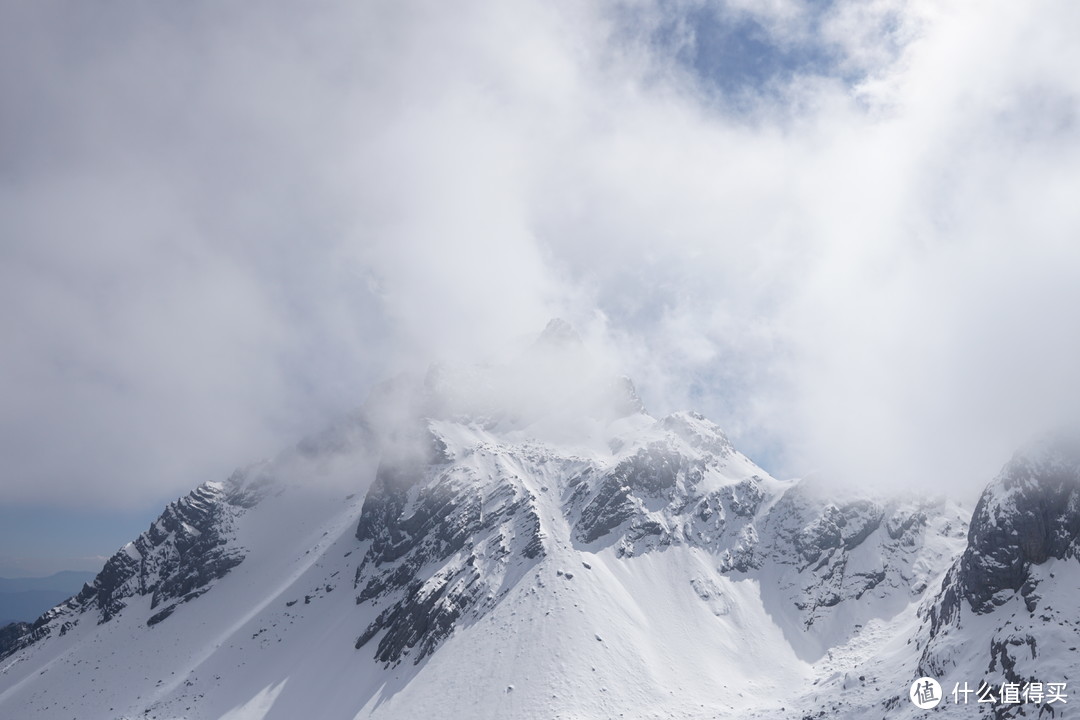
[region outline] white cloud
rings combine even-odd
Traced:
[[[72,13],[48,2],[6,6],[0,48],[2,167],[0,171],[0,331],[6,351],[0,382],[4,489],[10,499],[129,503],[170,494],[275,448],[360,400],[375,379],[433,357],[468,358],[565,315],[619,356],[657,411],[690,404],[709,412],[782,474],[819,467],[862,480],[976,487],[1023,437],[1075,405],[1080,340],[1070,316],[1079,299],[1077,182],[1077,10],[1064,1],[1031,3],[834,3],[815,26],[786,2],[755,11],[778,43],[819,43],[840,55],[835,77],[797,73],[735,114],[674,53],[679,43],[654,43],[650,33],[693,4],[469,3],[346,4],[88,8]]]

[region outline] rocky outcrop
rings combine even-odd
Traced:
[[[230,543],[234,517],[256,503],[265,485],[239,472],[226,483],[207,483],[168,505],[147,531],[109,558],[101,572],[76,595],[46,612],[32,624],[21,623],[4,629],[0,649],[0,658],[56,632],[61,635],[91,614],[99,624],[108,622],[127,606],[132,597],[150,595],[153,612],[146,624],[152,627],[169,617],[178,605],[198,597],[244,559],[244,550]]]
[[[1077,569],[1075,564],[1080,550],[1080,446],[1064,435],[1045,439],[1018,453],[985,489],[972,516],[966,548],[949,569],[937,597],[926,613],[926,638],[917,667],[920,674],[946,678],[957,668],[980,666],[995,682],[1021,684],[1063,680],[1080,638],[1080,630],[1075,626]],[[997,705],[983,714],[1001,720],[1025,715],[1023,706]],[[1053,716],[1056,707],[1045,703],[1026,711]]]
[[[536,563],[544,555],[543,536],[533,494],[514,476],[486,482],[465,466],[383,463],[366,497],[356,531],[357,540],[369,543],[354,578],[357,604],[370,604],[381,609],[378,615],[356,639],[357,650],[379,637],[374,657],[389,666],[410,655],[415,663],[430,655],[453,629],[455,623],[464,615],[478,616],[489,610],[520,576],[524,568]]]
[[[970,523],[967,548],[947,576],[941,600],[931,612],[933,633],[955,619],[964,603],[976,614],[986,614],[1020,593],[1030,613],[1038,607],[1038,582],[1031,577],[1031,568],[1053,558],[1062,559],[1076,557],[1080,546],[1080,451],[1075,443],[1063,438],[1052,438],[1016,455],[982,493]]]
[[[623,458],[610,468],[589,467],[568,481],[569,495],[563,509],[573,528],[574,541],[583,546],[602,547],[615,544],[620,555],[634,555],[659,547],[683,543],[704,545],[716,548],[738,533],[747,520],[754,515],[765,494],[759,477],[745,478],[717,488],[714,483],[703,483],[708,472],[721,472],[735,455],[734,448],[720,429],[697,413],[675,413],[656,422],[654,430],[658,435],[636,447],[627,447],[621,438],[612,444]]]
[[[24,640],[31,630],[31,624],[23,622],[14,622],[0,628],[0,658],[6,657],[20,648],[25,646]]]
[[[801,634],[826,618],[850,617],[841,632],[852,632],[859,623],[877,613],[889,614],[927,590],[930,576],[923,558],[927,539],[935,537],[934,562],[954,551],[966,529],[962,513],[940,500],[913,502],[875,500],[858,495],[841,501],[812,482],[779,483],[760,474],[724,482],[717,488],[714,473],[728,473],[741,459],[721,430],[697,413],[677,413],[659,420],[654,427],[661,435],[635,449],[616,445],[625,457],[606,471],[590,466],[568,482],[569,496],[563,510],[572,524],[575,543],[593,550],[614,544],[619,555],[630,556],[677,544],[704,548],[716,554],[720,571],[738,575],[753,574],[768,565],[774,567],[766,593],[776,595],[776,612],[791,615]],[[856,614],[839,610],[847,600],[862,604]]]
[[[106,622],[127,605],[127,599],[137,595],[151,595],[151,609],[163,608],[147,622],[151,626],[165,619],[178,604],[196,598],[213,581],[221,578],[244,559],[243,551],[228,545],[233,515],[238,505],[250,505],[254,502],[247,491],[230,497],[221,483],[207,483],[171,504],[144,534],[112,556],[98,576],[77,598],[83,606],[97,608],[100,622]]]
[[[703,475],[703,463],[682,456],[667,443],[657,442],[639,450],[599,478],[595,485],[588,484],[591,474],[580,475],[573,484],[575,492],[570,505],[583,504],[574,532],[575,538],[582,543],[592,543],[609,534],[628,520],[637,520],[628,531],[631,537],[639,538],[645,535],[663,536],[670,529],[647,517],[644,503],[650,500],[657,500],[667,505],[680,496],[684,497],[690,494]]]

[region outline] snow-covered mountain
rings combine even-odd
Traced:
[[[206,483],[170,505],[145,533],[118,551],[90,585],[34,622],[0,629],[0,716],[24,718],[546,718],[923,717],[908,700],[908,685],[921,674],[935,675],[949,689],[954,679],[1067,678],[1075,669],[1079,457],[1058,444],[1015,459],[987,489],[973,515],[947,500],[838,495],[810,481],[776,480],[738,451],[718,427],[697,413],[650,417],[628,381],[593,367],[572,329],[555,322],[523,356],[493,368],[436,368],[423,379],[398,378],[379,387],[358,415],[272,459],[240,470],[223,482]]]
[[[15,622],[33,620],[46,610],[68,597],[86,582],[93,579],[95,573],[80,571],[61,571],[45,577],[0,578],[0,627]]]
[[[1072,437],[1050,436],[1015,456],[985,490],[973,514],[968,546],[950,568],[939,596],[928,614],[929,630],[919,665],[921,673],[941,678],[946,687],[969,679],[971,667],[985,670],[976,680],[988,679],[998,697],[1003,682],[1022,686],[1040,682],[1045,693],[1050,682],[1069,682],[1080,670],[1080,530],[1080,447]],[[1045,696],[1041,702],[1030,701],[1027,710],[1039,708],[1059,718],[1067,703],[1053,703]],[[1017,717],[1024,704],[997,706],[986,715],[998,718]]]

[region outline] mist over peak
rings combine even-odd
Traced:
[[[560,318],[551,319],[535,342],[536,348],[564,348],[568,346],[584,347],[581,337],[570,323]]]
[[[524,438],[557,441],[586,441],[620,418],[646,413],[632,380],[616,371],[603,355],[592,352],[569,323],[553,319],[531,345],[498,359],[479,362],[435,362],[423,375],[404,373],[380,384],[365,403],[364,412],[372,425],[393,428],[414,425],[422,419],[444,419],[473,424],[502,433],[515,433]]]
[[[1072,208],[1079,167],[1075,15],[1065,0],[1030,9],[930,3],[721,3],[715,7],[647,0],[633,6],[527,0],[511,6],[469,2],[455,8],[325,2],[317,13],[277,1],[227,8],[201,0],[176,8],[85,5],[71,12],[54,0],[0,8],[1,125],[12,136],[0,198],[0,329],[6,353],[0,380],[0,454],[7,459],[6,497],[13,506],[144,507],[181,493],[194,480],[222,477],[242,458],[267,456],[303,433],[354,410],[382,379],[406,372],[419,409],[430,358],[444,358],[444,376],[430,379],[443,413],[488,416],[519,428],[574,411],[607,417],[638,410],[635,393],[656,416],[692,406],[717,422],[739,446],[779,477],[824,472],[856,484],[974,494],[1023,439],[1079,403],[1080,331],[1067,310],[1080,304],[1079,218]],[[517,347],[584,344],[583,357],[568,349],[490,363],[517,367],[471,370],[527,328]],[[632,377],[637,392],[601,391],[620,376]]]

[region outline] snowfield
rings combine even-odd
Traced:
[[[571,415],[553,415],[544,394],[565,406],[567,392],[530,394],[515,413],[499,412],[500,382],[520,383],[514,372],[483,374],[440,371],[419,390],[387,385],[362,414],[272,460],[254,465],[171,504],[146,533],[119,550],[93,584],[34,623],[0,632],[0,717],[11,718],[359,719],[466,718],[929,718],[906,698],[912,680],[930,672],[948,692],[954,682],[1040,678],[1049,682],[1077,677],[1080,571],[1076,555],[1078,467],[1065,450],[1051,449],[1031,463],[1015,462],[989,487],[975,515],[947,500],[835,495],[808,481],[777,481],[734,448],[718,427],[694,412],[651,418],[625,379],[574,386]],[[943,704],[936,710],[957,717],[1014,717],[1015,707]],[[404,408],[408,422],[387,422],[386,408]],[[483,381],[483,393],[460,391],[461,385]],[[994,573],[988,563],[1007,563],[1009,574]],[[1055,540],[1032,544],[1040,531]],[[1053,490],[1052,508],[1039,499]]]

